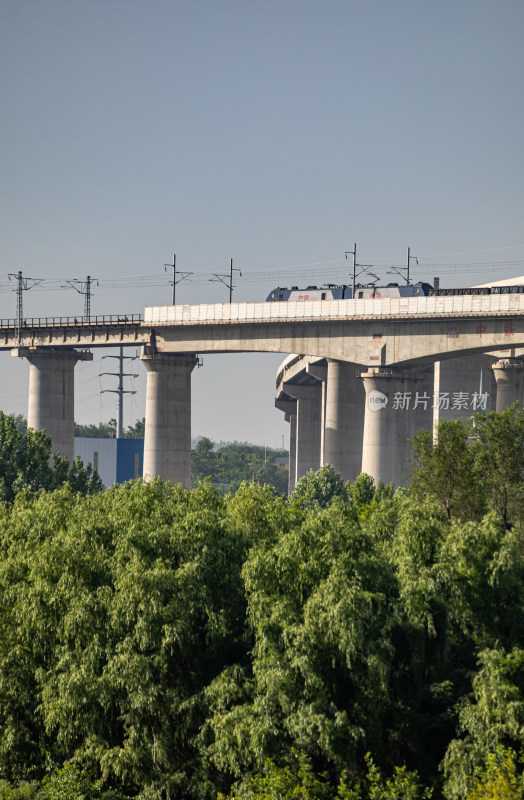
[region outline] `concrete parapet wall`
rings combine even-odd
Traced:
[[[153,325],[194,323],[198,322],[263,321],[286,319],[299,319],[365,317],[437,315],[524,312],[524,294],[498,294],[494,295],[456,295],[433,297],[391,298],[379,298],[367,299],[247,303],[151,306],[145,308],[144,323]]]

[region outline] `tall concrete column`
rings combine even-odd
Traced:
[[[197,363],[195,355],[161,354],[145,354],[140,357],[147,371],[146,402],[143,473],[146,481],[158,477],[165,481],[183,484],[187,489],[191,489],[191,373]]]
[[[434,363],[434,427],[435,431],[441,420],[449,420],[466,421],[476,412],[482,410],[490,411],[495,410],[496,382],[492,371],[493,357],[486,354],[475,354],[444,360]]]
[[[289,454],[289,466],[288,489],[288,495],[291,495],[296,485],[296,444],[297,438],[296,434],[297,428],[297,413],[290,413],[289,415],[290,431]]]
[[[18,348],[12,351],[13,356],[27,358],[30,366],[29,378],[28,409],[27,425],[34,430],[44,430],[51,439],[51,453],[58,453],[72,462],[74,458],[74,367],[78,360],[93,360],[92,352],[46,348]]]
[[[296,428],[296,450],[295,483],[311,469],[316,470],[320,467],[321,430],[322,422],[322,390],[320,384],[312,385],[301,385],[284,382],[283,389],[287,395],[297,400]]]
[[[424,382],[411,372],[398,369],[372,368],[361,374],[366,395],[364,422],[362,461],[362,471],[372,476],[377,483],[380,479],[386,484],[392,482],[399,486],[405,483],[409,470],[410,440],[420,426],[431,428],[432,412],[432,396],[424,389]]]
[[[290,422],[289,447],[289,463],[288,494],[291,494],[294,488],[296,480],[296,435],[297,413],[297,399],[275,399],[275,407],[285,413],[285,421]]]
[[[521,410],[524,406],[524,360],[513,358],[499,360],[492,365],[493,372],[496,382],[496,411],[500,413],[517,401]]]
[[[326,398],[327,372],[327,365],[315,362],[306,364],[306,374],[310,375],[319,381],[321,410],[320,433],[320,458],[319,465],[324,466],[325,432]]]
[[[365,392],[362,382],[357,374],[357,365],[345,362],[328,359],[327,371],[325,425],[323,463],[332,465],[340,474],[343,480],[354,481],[361,472],[365,398]]]

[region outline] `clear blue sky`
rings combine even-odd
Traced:
[[[92,276],[101,280],[92,301],[92,313],[142,312],[144,306],[169,302],[171,290],[160,275],[175,252],[178,267],[194,273],[195,283],[177,287],[179,302],[225,301],[226,287],[209,281],[213,273],[226,273],[231,256],[244,275],[237,280],[236,299],[263,300],[274,285],[344,279],[344,252],[357,243],[359,260],[388,280],[387,269],[404,264],[407,245],[418,258],[420,278],[439,274],[447,285],[466,285],[524,273],[523,0],[316,0],[220,0],[0,0],[0,317],[15,316],[15,298],[6,276],[21,269],[26,276],[57,281],[24,294],[25,315],[82,313],[82,297],[72,290],[59,290],[60,280]],[[273,408],[274,376],[281,356],[204,356],[204,366],[194,374],[193,432],[217,439],[244,439],[278,445],[287,431],[282,414]],[[77,367],[77,420],[95,423],[115,415],[115,394],[98,395],[99,385],[111,389],[115,381],[97,376],[114,365],[95,352],[95,363]],[[4,354],[0,409],[26,413],[27,365]],[[144,370],[138,365],[137,395],[127,401],[126,424],[144,414]]]

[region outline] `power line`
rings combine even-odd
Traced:
[[[66,288],[68,286],[74,289],[85,297],[84,306],[84,322],[89,323],[91,315],[90,310],[91,296],[92,294],[91,287],[93,280],[89,274],[84,282],[76,279],[66,281],[67,285],[60,288]],[[98,279],[94,281],[99,285]]]
[[[112,372],[103,372],[99,373],[99,377],[103,375],[109,375],[118,377],[119,381],[117,389],[107,389],[101,390],[101,394],[106,393],[116,393],[118,396],[118,410],[117,433],[117,438],[122,438],[123,434],[123,398],[125,394],[136,394],[136,390],[125,390],[123,383],[124,377],[130,377],[135,378],[140,377],[135,373],[124,373],[123,368],[124,360],[136,360],[139,356],[124,356],[123,351],[123,346],[119,346],[119,356],[109,355],[102,356],[102,359],[109,358],[115,358],[119,359],[119,369],[118,373]]]
[[[229,303],[233,302],[232,301],[232,295],[234,287],[233,282],[233,272],[237,271],[242,278],[242,273],[240,269],[233,268],[233,260],[231,257],[230,262],[230,271],[228,275],[214,273],[212,278],[209,278],[209,281],[217,281],[222,283],[228,288],[229,292]]]
[[[344,259],[332,259],[328,260],[285,266],[281,265],[263,269],[253,269],[244,266],[240,272],[244,283],[267,283],[275,281],[291,280],[298,282],[309,278],[318,282],[324,277],[328,279],[332,278],[348,283],[347,265]],[[458,255],[479,254],[520,248],[524,245],[514,245],[482,251],[465,251],[461,253],[441,254],[437,256],[419,256],[416,273],[420,276],[436,270],[458,276],[476,272],[485,272],[501,270],[515,270],[524,268],[524,259],[507,259],[489,262],[476,260],[465,262],[449,262],[433,260],[424,263],[426,259],[441,259]],[[220,280],[232,291],[232,271],[227,275],[221,275],[215,272],[205,271],[198,273],[180,273],[176,271],[176,263],[175,258],[172,265],[174,272],[172,281],[166,281],[166,273],[121,276],[98,280],[97,284],[105,290],[160,287],[177,283],[192,274],[193,278],[190,282],[195,285],[202,285],[212,280]],[[0,292],[12,291],[12,280],[17,280],[17,320],[20,328],[22,321],[22,292],[32,288],[35,292],[56,291],[63,288],[73,288],[85,296],[84,316],[89,319],[90,313],[91,287],[93,282],[89,275],[85,281],[74,279],[46,279],[24,278],[21,272],[8,275],[9,281],[0,281]],[[406,271],[406,264],[399,263],[396,259],[370,258],[369,268],[397,271]],[[381,268],[374,262],[381,262]]]
[[[179,276],[180,276],[178,280],[176,278],[177,273],[176,266],[176,254],[173,255],[173,264],[164,264],[165,271],[168,267],[172,267],[173,271],[173,275],[172,286],[173,290],[172,299],[172,304],[175,305],[176,287],[177,283],[184,281],[188,276],[195,274],[191,272],[178,272]]]
[[[22,270],[15,274],[9,274],[8,277],[17,280],[17,306],[16,329],[15,336],[19,346],[21,343],[21,332],[23,321],[22,299],[23,295],[23,291],[27,291],[43,281],[43,279],[23,278]]]

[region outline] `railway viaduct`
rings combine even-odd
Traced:
[[[209,304],[147,307],[143,316],[94,317],[87,320],[67,318],[26,319],[23,324],[0,319],[0,349],[9,350],[13,356],[26,358],[30,366],[28,426],[44,430],[52,437],[53,449],[72,459],[74,439],[74,364],[79,360],[92,358],[91,348],[140,345],[147,374],[144,476],[190,484],[191,398],[191,373],[198,360],[197,353],[273,352],[301,354],[285,361],[277,376],[277,403],[290,422],[290,489],[306,470],[330,462],[349,480],[363,470],[380,480],[402,482],[407,456],[407,440],[419,426],[431,427],[440,415],[469,414],[479,407],[502,409],[523,395],[524,362],[517,356],[524,345],[524,294],[500,294],[298,302]],[[477,382],[482,368],[483,386]]]

